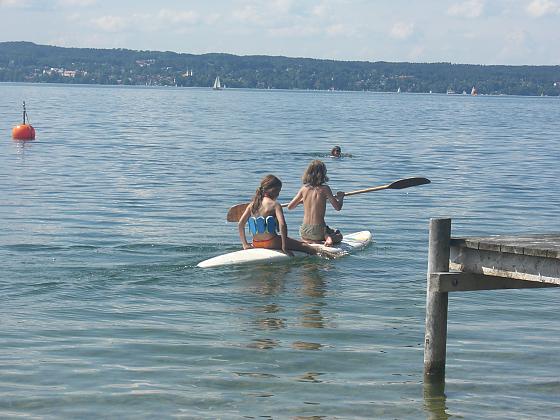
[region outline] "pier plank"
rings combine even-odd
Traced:
[[[431,273],[429,279],[429,288],[434,292],[443,292],[476,291],[488,290],[511,289],[542,288],[547,287],[560,287],[560,285],[551,283],[514,279],[505,277],[461,272],[441,272],[439,273]]]
[[[545,283],[560,284],[560,234],[544,234],[542,235],[507,236],[495,236],[476,238],[451,238],[450,243],[450,269],[465,272]]]
[[[451,238],[451,246],[455,246],[483,250],[513,253],[513,254],[537,256],[549,258],[560,259],[560,233],[553,233],[549,234],[523,235],[518,236],[508,235],[500,235],[483,237]]]

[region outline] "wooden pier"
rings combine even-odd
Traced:
[[[426,318],[424,352],[424,383],[441,382],[445,380],[448,300],[448,292],[506,289],[556,287],[560,286],[560,234],[451,238],[451,219],[430,219],[427,285]]]

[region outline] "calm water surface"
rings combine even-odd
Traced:
[[[357,93],[101,87],[1,84],[0,89],[0,302],[0,417],[66,418],[165,417],[202,418],[557,418],[560,405],[560,326],[555,316],[560,295],[556,289],[473,292],[450,295],[446,386],[444,397],[424,392],[422,380],[428,225],[430,217],[452,217],[454,236],[559,232],[560,99]],[[364,251],[336,261],[302,259],[283,264],[203,270],[195,267],[200,260],[240,248],[235,225],[224,222],[229,206],[250,199],[262,176],[273,172],[285,182],[280,200],[287,201],[297,191],[303,170],[314,157],[326,159],[333,189],[346,191],[381,185],[409,176],[430,177],[432,185],[348,197],[342,213],[329,212],[327,221],[347,232],[370,229],[376,242]],[[24,143],[11,141],[11,127],[20,122],[21,101],[25,99],[38,140]],[[302,216],[301,209],[286,214],[291,234],[295,235]],[[325,156],[335,143],[352,156],[333,161]]]

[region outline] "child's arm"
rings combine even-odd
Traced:
[[[252,245],[247,242],[245,231],[245,226],[251,214],[251,210],[252,204],[251,202],[246,208],[238,223],[238,228],[239,234],[243,247],[243,249],[247,249],[252,248]]]
[[[288,210],[292,210],[293,209],[303,202],[303,187],[302,187],[287,206]]]
[[[336,211],[340,211],[342,209],[343,205],[343,201],[345,194],[344,192],[340,191],[337,192],[336,196],[337,197],[333,196],[331,188],[327,185],[324,186],[324,191],[328,201],[330,202],[333,207]]]
[[[287,244],[287,227],[285,219],[283,212],[282,207],[278,202],[275,205],[275,214],[278,221],[282,243],[282,251],[286,254],[290,256],[294,256],[292,252],[288,249]]]

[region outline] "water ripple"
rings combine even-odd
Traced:
[[[415,418],[430,417],[555,418],[557,409],[559,327],[550,317],[558,305],[552,290],[485,292],[450,296],[446,396],[423,394],[422,378],[428,218],[452,216],[454,235],[560,232],[557,135],[560,102],[555,98],[478,97],[330,92],[255,91],[1,84],[0,120],[6,132],[19,118],[20,97],[24,94],[38,134],[35,142],[0,141],[0,236],[2,320],[0,359],[0,417],[73,418],[101,417],[274,418]],[[360,253],[334,261],[315,259],[289,261],[285,264],[203,270],[195,268],[200,260],[240,248],[236,225],[224,221],[229,206],[250,200],[263,174],[276,173],[285,183],[279,199],[287,202],[297,190],[310,159],[325,159],[333,189],[349,191],[388,183],[411,175],[431,178],[431,185],[347,197],[342,213],[328,212],[328,222],[346,232],[371,229],[376,243]],[[301,209],[286,213],[290,235],[295,235],[302,216]],[[326,158],[334,143],[351,156],[336,160]]]

